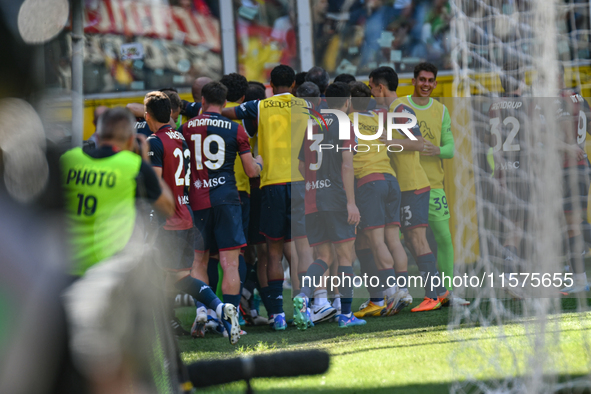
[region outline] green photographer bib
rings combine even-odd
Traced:
[[[136,180],[141,166],[141,157],[129,151],[122,151],[106,158],[94,158],[84,153],[81,148],[73,148],[61,157],[62,178],[68,223],[68,240],[71,247],[71,256],[74,263],[72,274],[81,275],[90,267],[98,262],[110,257],[123,249],[130,239],[134,228],[136,215],[135,200],[137,184]]]

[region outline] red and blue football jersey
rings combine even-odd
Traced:
[[[194,211],[205,209],[215,206],[226,204],[239,205],[240,201],[234,173],[234,164],[237,154],[249,153],[251,149],[247,135],[243,127],[218,113],[206,112],[201,115],[192,119],[181,126],[181,130],[189,146],[191,154],[191,185],[189,195],[190,206]]]
[[[578,93],[571,89],[564,89],[559,93],[563,100],[558,100],[559,109],[557,111],[557,120],[561,121],[565,120],[567,124],[570,123],[570,127],[563,128],[564,133],[566,134],[565,139],[566,142],[576,141],[576,143],[581,149],[585,150],[585,145],[587,133],[591,132],[588,128],[588,124],[591,119],[591,108],[585,99]],[[563,168],[574,166],[586,165],[588,159],[583,159],[577,162],[576,159],[570,158],[565,154],[563,162]]]
[[[151,160],[152,166],[162,168],[162,177],[164,181],[170,188],[173,194],[175,201],[175,214],[171,217],[167,219],[164,229],[169,230],[183,230],[190,229],[193,225],[192,217],[187,206],[188,202],[188,198],[185,194],[185,185],[188,185],[189,181],[187,174],[188,162],[190,159],[190,155],[188,147],[182,134],[175,130],[170,125],[165,125],[147,139],[150,148],[149,152],[149,156]]]
[[[343,183],[342,170],[342,154],[346,151],[354,152],[356,142],[352,127],[350,126],[348,140],[339,140],[339,122],[337,116],[333,114],[323,114],[324,119],[329,127],[314,125],[312,139],[308,139],[307,132],[302,145],[298,158],[305,163],[305,213],[308,214],[320,211],[347,211],[347,201]]]

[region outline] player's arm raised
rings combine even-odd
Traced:
[[[258,110],[259,100],[254,100],[252,101],[244,102],[238,106],[229,108],[223,108],[221,115],[230,119],[258,119]]]
[[[130,103],[126,105],[126,109],[128,109],[133,115],[134,116],[140,118],[144,118],[145,110],[144,105],[141,103]]]

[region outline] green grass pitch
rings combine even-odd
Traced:
[[[499,327],[462,327],[452,332],[447,329],[451,313],[450,307],[430,312],[412,313],[408,307],[397,316],[368,318],[365,326],[341,329],[334,323],[322,323],[305,331],[290,327],[284,332],[273,332],[267,327],[244,327],[249,334],[242,336],[237,347],[232,347],[226,338],[208,333],[204,339],[180,338],[179,342],[183,361],[187,363],[210,358],[227,358],[247,354],[261,354],[283,350],[321,349],[331,353],[330,370],[323,375],[307,377],[279,379],[257,379],[252,382],[253,388],[257,393],[301,393],[318,391],[340,393],[431,393],[448,392],[451,384],[465,375],[484,381],[520,375],[528,360],[518,352],[532,342],[522,324],[504,324],[503,329],[504,341],[498,339]],[[554,330],[547,333],[552,360],[561,360],[547,367],[560,379],[585,375],[591,373],[591,352],[588,347],[591,342],[591,312],[578,312],[576,299],[564,299],[562,308],[565,313],[548,317]],[[243,381],[199,391],[209,393],[243,393],[246,386]],[[188,330],[194,318],[194,308],[177,308],[177,315]],[[488,365],[488,358],[502,361],[499,366]],[[285,302],[286,317],[291,318],[291,305]],[[357,297],[352,305],[356,311],[363,300]],[[552,334],[560,330],[559,340],[553,343]],[[286,291],[283,298],[289,301],[291,294]],[[421,301],[416,297],[412,307]],[[514,353],[518,353],[517,360],[513,359]]]

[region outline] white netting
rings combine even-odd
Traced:
[[[576,75],[583,55],[588,57],[588,24],[577,29],[575,14],[584,10],[589,13],[589,3],[551,1],[456,0],[451,2],[454,16],[452,23],[454,78],[454,99],[446,99],[451,115],[457,153],[452,164],[456,194],[452,213],[456,231],[454,240],[457,275],[467,274],[486,278],[483,287],[465,289],[465,296],[474,298],[469,308],[454,308],[450,328],[459,345],[452,356],[452,365],[457,383],[452,386],[452,392],[553,392],[591,386],[589,319],[586,298],[562,300],[556,283],[542,282],[537,286],[532,274],[536,273],[541,278],[563,278],[570,249],[565,248],[567,227],[563,207],[564,152],[559,146],[559,136],[566,123],[562,114],[571,107],[560,100],[561,65]],[[577,186],[574,166],[564,187]],[[572,209],[573,215],[583,216],[581,201],[577,199]],[[511,272],[519,281],[515,288],[509,281]]]

